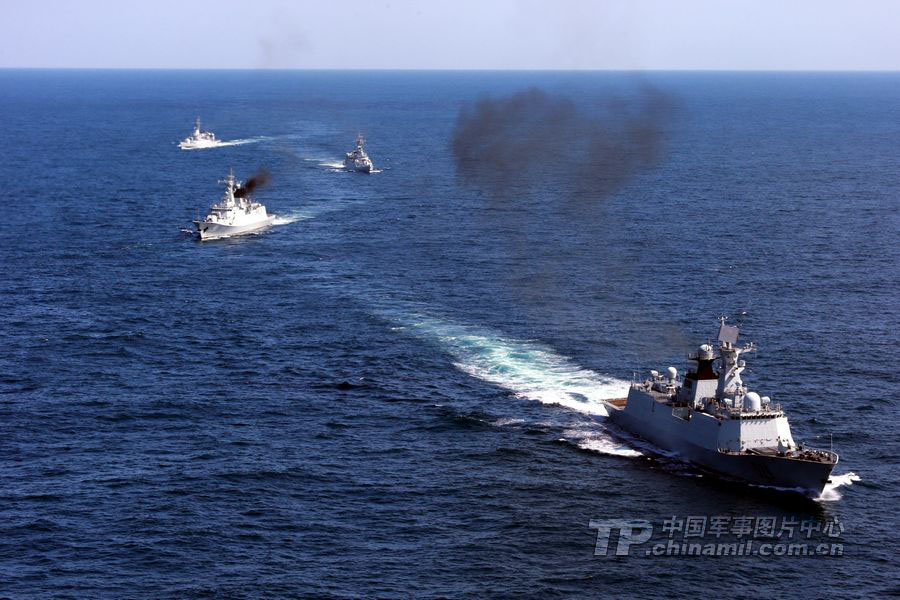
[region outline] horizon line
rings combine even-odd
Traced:
[[[700,72],[721,73],[900,73],[900,69],[843,69],[799,68],[793,69],[741,68],[728,69],[724,68],[637,68],[633,69],[621,68],[576,68],[568,69],[546,68],[435,68],[383,67],[117,67],[95,66],[60,67],[54,66],[0,66],[0,71],[224,71],[321,72],[325,71],[332,72],[519,72],[574,73],[578,72],[591,73],[675,73],[679,72],[692,73]]]

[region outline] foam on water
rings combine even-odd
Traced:
[[[297,221],[313,218],[313,216],[303,211],[291,211],[291,212],[274,215],[273,225],[284,225],[293,223]]]
[[[265,136],[257,136],[257,137],[241,139],[231,140],[222,141],[218,146],[233,146],[251,144],[265,141],[271,138]]]
[[[314,162],[321,167],[325,167],[330,169],[344,171],[344,165],[342,160],[336,160],[330,157],[308,157],[303,159],[308,162]]]
[[[284,225],[293,223],[299,221],[313,219],[322,215],[346,209],[358,204],[362,201],[358,199],[347,198],[347,199],[330,200],[311,204],[303,208],[275,214],[275,219],[272,225]]]
[[[576,364],[570,359],[537,342],[507,338],[496,333],[419,314],[405,315],[390,311],[382,311],[382,315],[404,324],[391,329],[406,332],[436,343],[453,357],[453,366],[469,375],[508,390],[520,398],[537,401],[543,404],[561,406],[588,417],[603,417],[608,416],[603,400],[625,396],[629,382],[604,376]],[[602,423],[594,418],[582,418],[574,427],[564,431],[561,440],[582,449],[610,455],[630,457],[641,456],[639,452],[616,440],[605,429]],[[519,423],[521,419],[504,418],[497,421],[497,425]]]
[[[435,340],[454,357],[454,366],[461,371],[509,390],[519,397],[535,400],[545,404],[559,405],[586,414],[604,416],[608,415],[603,401],[624,396],[627,392],[628,382],[604,376],[579,366],[569,359],[536,342],[505,338],[493,332],[481,331],[470,327],[420,315],[410,319],[409,327],[414,334]]]
[[[526,420],[518,418],[513,418],[503,417],[505,418],[500,418],[492,422],[491,424],[497,427],[501,427],[509,425],[514,425],[523,424]]]
[[[213,149],[222,147],[235,146],[256,143],[272,139],[267,136],[255,136],[257,137],[229,140],[217,140],[215,143],[197,147],[186,147],[178,146],[183,150],[198,150]]]
[[[815,500],[824,502],[833,501],[837,501],[842,499],[842,495],[838,490],[838,488],[851,485],[855,482],[861,481],[861,478],[853,472],[837,475],[832,474],[830,481],[825,487],[820,496]]]
[[[618,442],[601,429],[599,430],[595,427],[588,426],[564,431],[561,440],[575,445],[581,449],[609,455],[628,457],[638,457],[643,454],[625,444]]]

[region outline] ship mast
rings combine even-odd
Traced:
[[[223,198],[223,205],[227,207],[234,206],[235,202],[234,192],[236,187],[235,182],[235,178],[233,172],[233,168],[231,168],[228,175],[223,179],[218,182],[225,184],[226,188]]]
[[[728,317],[721,316],[720,321],[720,327],[718,338],[720,345],[719,349],[722,361],[722,369],[719,374],[719,378],[716,396],[720,401],[726,397],[742,396],[745,390],[740,375],[746,367],[745,361],[738,359],[743,352],[751,352],[757,348],[751,343],[738,348],[737,343],[739,332],[738,327],[724,324]]]

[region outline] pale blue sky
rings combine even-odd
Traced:
[[[228,68],[546,69],[742,69],[787,70],[900,70],[900,0],[490,0],[420,1],[404,0],[344,1],[224,0],[156,0],[144,2],[85,0],[0,0],[3,33],[0,37],[0,67]]]

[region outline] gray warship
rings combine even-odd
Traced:
[[[356,146],[353,151],[346,153],[344,161],[344,167],[349,170],[366,173],[371,173],[374,168],[373,163],[367,154],[364,148],[364,139],[361,133],[357,135]]]
[[[611,420],[624,430],[648,441],[659,448],[712,472],[753,484],[797,491],[814,496],[821,494],[839,457],[834,451],[809,448],[795,442],[781,405],[748,389],[739,376],[747,366],[741,355],[757,350],[753,343],[738,346],[739,327],[725,324],[726,318],[720,317],[718,356],[710,344],[703,344],[689,358],[697,363],[681,380],[675,367],[669,367],[664,375],[652,370],[650,379],[632,383],[627,398],[606,401]]]

